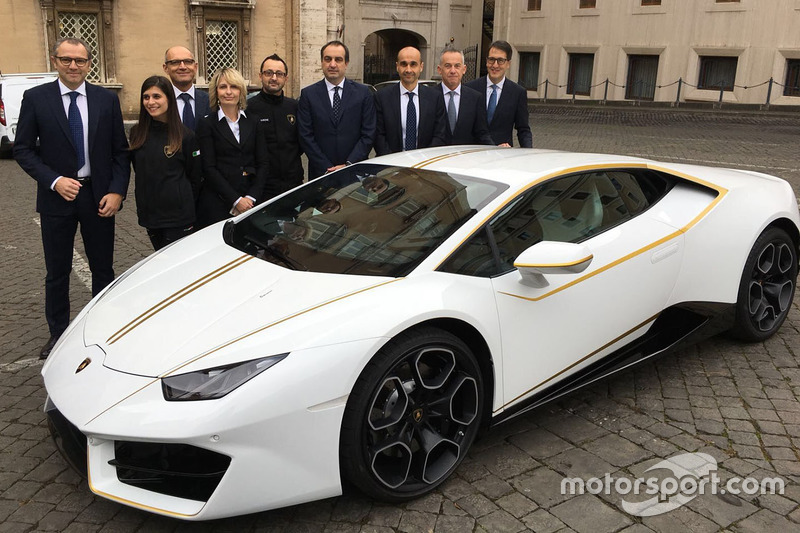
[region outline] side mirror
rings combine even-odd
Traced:
[[[580,244],[549,241],[542,241],[525,250],[516,258],[514,265],[519,271],[525,281],[537,287],[547,287],[548,283],[544,278],[545,274],[573,274],[583,272],[593,260],[593,255],[587,246]]]

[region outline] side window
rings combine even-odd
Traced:
[[[526,249],[543,240],[562,242],[581,242],[641,214],[668,192],[674,181],[654,171],[601,170],[595,172],[576,174],[550,180],[536,186],[511,202],[488,223],[488,232],[484,228],[461,247],[444,264],[440,270],[467,275],[489,277],[513,270],[514,260]]]

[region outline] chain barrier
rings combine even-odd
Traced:
[[[773,85],[785,89],[790,89],[790,96],[800,96],[800,87],[790,87],[776,81],[772,78],[755,85],[726,85],[721,82],[709,87],[712,91],[719,89],[718,105],[722,105],[725,90],[731,91],[735,88],[746,90],[767,86],[767,93],[765,105],[768,109],[772,96]],[[622,89],[648,89],[648,84],[642,81],[637,81],[630,85],[620,85],[607,78],[603,81],[586,87],[587,93],[582,92],[578,93],[576,89],[577,84],[573,82],[570,94],[573,103],[576,99],[576,95],[588,95],[591,89],[604,85],[604,94],[600,104],[606,104],[608,100],[608,90],[609,86]],[[682,88],[686,86],[697,89],[699,86],[680,79],[667,84],[650,85],[655,89],[663,89],[677,85],[675,102],[675,106],[680,105]],[[555,84],[546,79],[535,87],[538,92],[544,86],[543,102],[548,102],[548,90],[551,86],[557,89],[567,88],[570,92],[570,84]],[[634,100],[641,100],[641,98],[634,98]]]

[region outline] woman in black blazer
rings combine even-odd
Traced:
[[[267,179],[267,149],[263,136],[257,133],[258,121],[255,117],[248,117],[244,110],[246,106],[246,83],[241,74],[233,68],[223,68],[214,73],[209,85],[209,95],[211,112],[198,123],[196,135],[200,146],[204,179],[204,183],[198,202],[198,226],[203,227],[247,211],[263,199],[263,193]]]

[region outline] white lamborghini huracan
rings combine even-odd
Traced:
[[[142,260],[91,301],[66,330],[43,368],[49,422],[56,444],[72,466],[87,476],[92,491],[117,502],[169,516],[199,520],[242,514],[338,495],[345,479],[377,499],[400,502],[431,492],[457,468],[481,430],[685,342],[726,331],[748,342],[773,336],[787,316],[794,296],[800,238],[797,201],[787,182],[756,172],[663,163],[621,156],[485,147],[447,147],[395,154],[355,164],[308,183],[231,220],[210,227]]]

